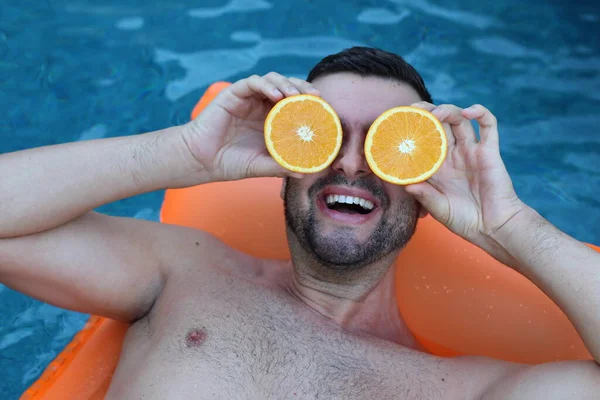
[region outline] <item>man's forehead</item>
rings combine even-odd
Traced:
[[[331,105],[346,125],[350,126],[357,125],[364,127],[369,125],[383,112],[394,107],[412,104],[421,100],[415,90],[408,85],[393,80],[376,77],[362,77],[356,74],[346,73],[335,73],[315,80],[313,84],[320,91],[322,98]]]

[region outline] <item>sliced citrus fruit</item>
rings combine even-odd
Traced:
[[[431,177],[441,166],[447,154],[447,140],[445,132],[441,123],[434,115],[427,111],[419,108],[404,106],[390,109],[379,116],[372,124],[367,134],[365,142],[365,156],[372,171],[383,180],[400,185],[406,185],[424,181]]]
[[[280,165],[289,170],[302,173],[312,173],[320,171],[328,167],[334,160],[339,152],[342,142],[342,130],[339,118],[331,106],[321,98],[313,95],[301,94],[285,98],[278,102],[269,113],[265,121],[264,132],[266,146],[270,154]]]

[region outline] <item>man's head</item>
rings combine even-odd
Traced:
[[[371,124],[381,113],[396,106],[407,105],[423,100],[431,101],[431,97],[418,73],[399,56],[376,49],[364,48],[352,48],[327,57],[314,67],[308,78],[340,117],[344,133],[343,143],[339,155],[329,168],[319,173],[308,175],[301,180],[287,179],[282,190],[288,234],[292,250],[300,251],[332,272],[357,271],[387,257],[395,258],[397,253],[408,241],[414,232],[421,207],[402,187],[384,182],[371,172],[364,156],[364,138]],[[347,203],[349,199],[360,204],[341,204],[342,197]]]

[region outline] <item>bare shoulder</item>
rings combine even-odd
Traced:
[[[158,251],[160,259],[167,276],[172,275],[184,276],[191,272],[200,272],[204,269],[211,269],[251,279],[260,277],[265,274],[266,263],[262,260],[243,253],[233,248],[212,234],[202,230],[166,224],[161,224],[161,240]]]
[[[536,365],[518,366],[507,373],[499,376],[497,380],[493,381],[482,397],[482,400],[495,400],[526,399],[538,400],[567,399],[590,400],[600,398],[600,366],[592,360],[572,361],[553,362]]]

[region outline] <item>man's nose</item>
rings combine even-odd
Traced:
[[[349,135],[345,137],[338,155],[332,164],[332,167],[336,172],[343,173],[350,179],[354,179],[366,176],[372,173],[367,163],[364,153],[364,135]]]

